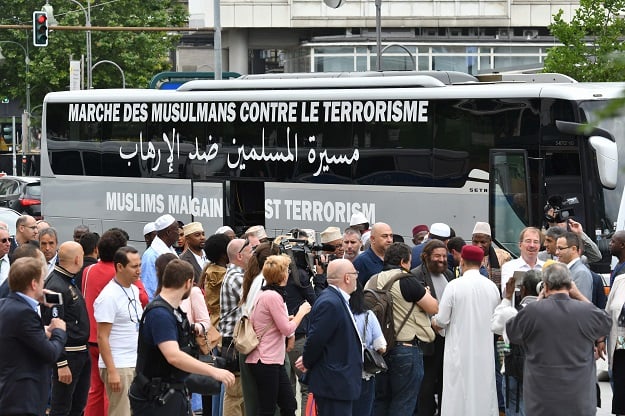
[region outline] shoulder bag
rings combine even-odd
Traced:
[[[251,321],[248,316],[243,315],[240,320],[236,323],[233,334],[233,340],[234,346],[239,353],[247,354],[251,353],[255,349],[256,349],[265,333],[274,325],[273,321],[265,326],[260,335],[257,335],[254,329]]]
[[[364,357],[363,367],[365,372],[375,375],[388,370],[387,365],[382,355],[373,348],[367,346],[366,338],[366,334],[368,323],[369,311],[366,311],[365,322],[363,337]]]

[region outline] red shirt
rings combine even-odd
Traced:
[[[110,281],[115,275],[114,262],[108,262],[98,261],[97,263],[84,269],[82,279],[82,292],[85,300],[90,322],[90,333],[88,342],[93,343],[97,343],[97,324],[94,315],[94,302],[102,290]]]

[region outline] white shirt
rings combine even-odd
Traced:
[[[48,271],[47,276],[49,276],[52,272],[54,269],[57,262],[58,252],[48,263]]]
[[[9,258],[7,253],[1,258],[0,259],[0,284],[2,284],[8,277],[10,266]]]
[[[121,285],[113,278],[103,289],[94,302],[94,315],[96,322],[112,323],[109,342],[114,363],[116,368],[134,368],[136,364],[139,321],[142,315],[143,309],[139,297],[139,289],[133,284],[128,289]],[[107,368],[100,355],[98,363],[99,368]]]
[[[515,271],[522,271],[537,270],[541,271],[544,263],[542,260],[537,259],[536,263],[533,267],[527,264],[525,260],[521,257],[511,260],[503,264],[501,268],[501,293],[504,294],[506,285],[508,279],[512,277]]]
[[[194,251],[189,250],[193,255],[200,268],[203,269],[207,262],[207,260],[205,256],[204,255],[200,256],[199,256],[193,252]]]

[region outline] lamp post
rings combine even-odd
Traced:
[[[86,55],[87,63],[86,61],[87,77],[87,89],[92,89],[92,62],[91,39],[91,30],[85,30],[86,40]],[[78,6],[83,12],[85,16],[85,26],[89,29],[91,26],[91,19],[90,0],[87,0],[87,9],[81,3],[76,0],[68,0],[70,1]],[[50,26],[54,26],[58,24],[53,15],[53,7],[49,4],[49,0],[46,0],[46,4],[42,7],[42,11],[46,12],[49,20]]]
[[[112,61],[108,60],[102,60],[97,62],[91,67],[91,71],[101,64],[106,63],[110,64],[114,66],[120,71],[122,78],[122,86],[125,90],[126,84],[125,76],[124,72],[120,66],[116,63]]]
[[[29,124],[30,116],[30,95],[29,72],[29,67],[30,61],[28,53],[25,47],[19,43],[14,41],[0,41],[0,44],[11,44],[16,45],[20,47],[24,53],[25,57],[25,67],[26,89],[26,109],[25,111],[27,116],[26,118]],[[17,148],[16,133],[15,116],[13,116],[12,131],[13,136],[12,141],[12,164],[13,176],[17,175],[17,163],[16,146]],[[0,48],[0,61],[6,59],[2,56]]]
[[[380,72],[381,70],[381,59],[382,55],[381,40],[381,0],[375,0],[376,18],[376,32],[377,54],[377,71]]]

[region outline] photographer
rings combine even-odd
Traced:
[[[290,271],[286,287],[286,302],[289,315],[295,316],[301,304],[307,302],[312,306],[317,298],[311,280],[314,274],[311,249],[308,243],[308,235],[304,230],[294,229],[290,231],[289,239],[281,242],[281,252],[291,257]],[[291,366],[289,377],[294,391],[296,386],[296,381],[302,373],[294,367],[296,359],[302,354],[308,326],[308,317],[305,317],[295,331],[295,338],[288,338],[287,351]],[[301,406],[305,409],[308,393],[307,386],[300,383],[301,397]]]
[[[315,261],[315,273],[313,277],[313,285],[316,296],[319,296],[322,290],[328,286],[326,276],[327,267],[329,262],[338,258],[343,258],[343,240],[339,227],[329,227],[320,233],[321,239],[321,246],[316,246],[312,249],[320,249],[314,257]]]
[[[544,208],[545,218],[545,228],[559,227],[577,234],[582,239],[583,247],[582,253],[584,254],[587,263],[592,263],[602,260],[602,255],[596,243],[592,241],[588,235],[584,233],[582,225],[571,218],[574,214],[573,206],[580,202],[575,198],[570,198],[565,200],[561,195],[555,195],[548,198],[548,202]]]

